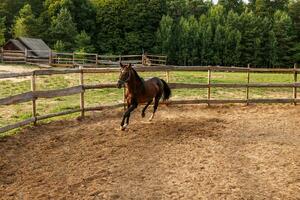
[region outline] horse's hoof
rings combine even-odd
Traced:
[[[150,122],[153,120],[154,116],[154,115],[153,113],[149,119],[149,123]]]
[[[141,115],[143,119],[145,117],[145,113],[143,113]]]
[[[120,127],[120,129],[121,131],[125,131],[128,125],[129,124],[126,124]]]

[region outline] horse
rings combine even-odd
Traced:
[[[129,120],[131,112],[135,110],[138,106],[138,105],[142,103],[146,103],[146,105],[143,109],[141,115],[143,119],[145,116],[145,112],[149,105],[154,101],[154,109],[149,121],[152,121],[154,117],[156,111],[161,97],[163,97],[163,102],[169,99],[171,95],[171,90],[167,83],[163,80],[157,77],[154,77],[148,80],[145,80],[139,76],[135,69],[133,68],[131,64],[124,64],[120,63],[120,72],[119,79],[117,83],[117,86],[119,89],[125,86],[126,90],[125,96],[127,104],[127,110],[124,112],[120,128],[123,132],[129,124]],[[125,122],[126,119],[126,124]]]

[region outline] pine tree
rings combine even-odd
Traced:
[[[199,62],[199,56],[198,58],[199,52],[199,24],[196,18],[192,15],[187,19],[188,21],[189,26],[188,35],[188,56],[188,65],[193,65]]]
[[[212,61],[213,64],[218,65],[222,65],[223,63],[223,59],[225,44],[225,31],[223,26],[219,24],[216,29],[214,37],[213,46],[214,55]]]
[[[1,18],[0,19],[0,46],[2,46],[5,42],[5,34],[6,30],[5,23],[5,17]]]
[[[226,12],[228,12],[232,10],[233,11],[237,13],[241,13],[243,10],[243,8],[244,4],[242,0],[219,0],[218,3],[218,4],[223,6]]]
[[[36,30],[36,23],[35,17],[32,12],[31,6],[28,4],[27,4],[20,10],[19,15],[15,20],[15,22],[12,29],[14,38],[15,37],[33,37],[37,35]]]
[[[64,42],[60,40],[56,41],[56,43],[54,45],[54,50],[57,52],[62,52],[66,51],[66,48]]]
[[[177,35],[179,44],[178,46],[179,48],[179,57],[181,61],[181,63],[179,64],[187,65],[188,61],[189,52],[188,49],[189,31],[189,24],[186,18],[182,17],[181,16],[179,23],[179,34]]]
[[[95,51],[95,50],[92,44],[91,43],[91,38],[85,31],[81,31],[80,34],[79,34],[75,37],[76,51],[88,53],[91,53]]]
[[[163,16],[160,22],[160,25],[156,34],[157,45],[159,49],[159,53],[168,55],[170,54],[171,40],[173,24],[173,20],[171,17],[167,15],[168,16]]]
[[[240,19],[240,24],[239,30],[241,33],[241,47],[240,45],[241,53],[241,60],[240,64],[245,66],[248,64],[252,64],[256,63],[255,59],[254,58],[255,51],[257,51],[257,44],[255,47],[255,41],[258,36],[258,22],[257,18],[252,11],[247,10],[241,14]],[[259,41],[256,41],[256,45],[257,43]]]
[[[290,53],[293,44],[292,43],[292,21],[291,19],[286,12],[281,11],[277,11],[274,15],[274,30],[273,28],[276,37],[277,43],[277,50],[278,48],[277,54],[278,56],[277,65],[282,66],[287,66],[292,64],[291,61],[292,61],[290,56],[291,52]]]
[[[255,13],[259,15],[260,16],[268,16],[269,14],[269,10],[268,1],[266,0],[256,0],[255,3]]]
[[[61,9],[60,13],[52,20],[50,30],[52,41],[56,41],[58,39],[64,42],[65,46],[67,50],[73,50],[74,46],[73,44],[76,36],[77,34],[76,26],[72,19],[70,12],[66,9]]]
[[[266,62],[266,66],[271,67],[275,66],[277,61],[277,42],[275,34],[273,30],[270,30],[268,33],[267,43],[265,48],[269,50],[266,53],[266,58],[265,56]]]

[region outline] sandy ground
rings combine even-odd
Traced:
[[[84,121],[63,121],[46,124],[24,130],[22,134],[7,138],[0,139],[0,198],[6,199],[300,199],[300,106],[284,105],[263,105],[261,106],[220,106],[208,108],[204,106],[161,106],[154,122],[148,123],[140,117],[140,112],[135,112],[129,130],[122,132],[115,130],[120,122],[121,111],[110,111],[106,113],[93,113]]]
[[[31,66],[29,68],[29,66],[13,65],[4,64],[0,64],[0,73],[7,73],[12,72],[16,73],[27,72],[31,72],[31,71],[39,69],[39,68]]]

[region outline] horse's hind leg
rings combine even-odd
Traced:
[[[145,116],[145,112],[149,105],[152,103],[153,99],[152,99],[149,101],[148,102],[144,108],[143,107],[142,114],[142,118],[146,117]]]
[[[153,113],[149,119],[149,121],[152,121],[154,117],[156,111],[158,107],[159,101],[161,97],[161,95],[157,95],[155,98],[154,107]]]

